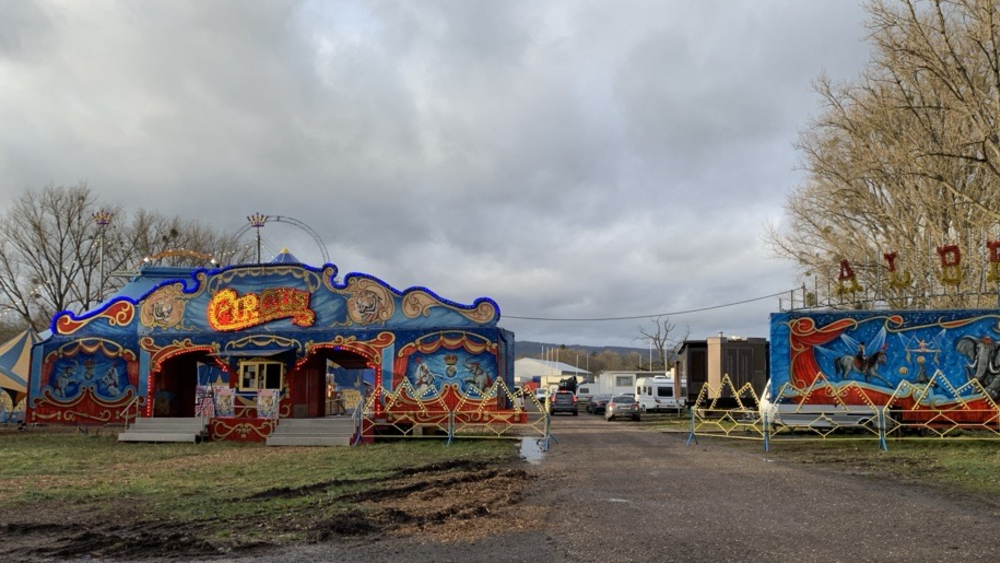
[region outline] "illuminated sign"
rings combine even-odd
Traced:
[[[275,288],[267,289],[259,293],[250,293],[240,296],[235,290],[226,288],[216,293],[208,304],[207,316],[210,326],[217,331],[230,331],[244,329],[278,319],[291,318],[293,324],[303,327],[312,326],[315,321],[315,314],[309,307],[310,293],[292,288]]]

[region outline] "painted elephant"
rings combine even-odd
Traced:
[[[977,380],[984,388],[989,396],[995,400],[1000,396],[1000,343],[987,336],[977,338],[970,336],[962,336],[956,343],[956,350],[972,362],[966,367],[969,380]]]

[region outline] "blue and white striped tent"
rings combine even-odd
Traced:
[[[27,394],[27,382],[30,371],[30,362],[32,347],[41,337],[29,328],[9,341],[0,345],[0,388],[11,396],[12,400],[15,405],[21,401]]]

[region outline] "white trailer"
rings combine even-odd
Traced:
[[[578,400],[585,403],[591,400],[596,395],[604,394],[597,382],[589,382],[587,383],[583,383],[578,385],[576,393]]]
[[[651,378],[657,376],[666,377],[670,377],[670,372],[658,371],[659,372],[641,371],[605,371],[598,374],[596,381],[598,389],[598,394],[605,394],[614,396],[625,395],[634,395],[636,391],[636,381],[642,378]]]
[[[680,411],[685,406],[685,400],[683,392],[680,396],[675,396],[674,379],[665,375],[660,375],[652,377],[641,377],[636,380],[635,389],[635,396],[640,406],[640,411],[650,412]]]

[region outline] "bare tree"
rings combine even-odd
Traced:
[[[69,188],[46,187],[39,191],[27,190],[17,199],[0,225],[0,294],[5,312],[11,312],[38,330],[44,328],[54,312],[89,300],[81,297],[90,293],[94,287],[96,227],[89,214],[95,209],[95,198],[85,184]]]
[[[126,216],[120,206],[99,206],[96,196],[85,183],[69,187],[48,186],[39,190],[27,189],[18,197],[0,222],[0,315],[9,323],[16,319],[40,331],[47,327],[55,313],[65,310],[80,312],[88,310],[121,286],[127,280],[110,274],[118,270],[135,270],[149,257],[167,258],[175,265],[209,265],[209,257],[237,252],[248,252],[230,235],[195,222],[187,222],[142,210]]]
[[[776,255],[797,260],[806,287],[815,303],[873,303],[901,307],[950,307],[976,305],[977,297],[994,290],[986,275],[986,241],[1000,238],[1000,216],[994,204],[1000,200],[1000,149],[997,126],[1000,115],[1000,16],[992,0],[872,0],[868,5],[873,59],[857,79],[839,84],[822,75],[814,84],[824,103],[818,115],[798,140],[808,178],[786,200],[788,223],[782,230],[772,226],[766,237]],[[946,259],[938,247],[954,248],[965,260],[951,272],[943,270]],[[853,272],[858,283],[845,283]]]
[[[647,370],[652,371],[667,370],[683,343],[689,335],[690,329],[686,330],[684,336],[679,339],[671,338],[671,334],[677,329],[676,325],[670,322],[669,318],[658,317],[651,321],[655,328],[651,330],[639,329],[640,335],[636,340],[649,343],[651,348],[656,354],[656,360],[651,362]]]
[[[194,267],[204,267],[216,263],[242,262],[250,257],[251,248],[235,239],[235,234],[217,230],[202,223],[182,220],[176,216],[170,217],[143,209],[139,209],[128,216],[124,216],[112,223],[108,233],[108,259],[112,271],[132,271],[149,264]]]

